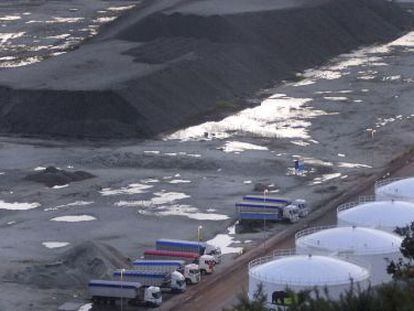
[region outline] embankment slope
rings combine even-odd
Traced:
[[[151,137],[202,120],[206,114],[212,117],[223,109],[242,110],[241,99],[272,83],[293,77],[296,72],[321,64],[336,55],[350,51],[360,46],[393,40],[411,27],[411,18],[393,3],[381,0],[348,0],[294,1],[294,5],[285,5],[286,1],[274,0],[270,1],[256,0],[257,6],[252,7],[253,0],[246,5],[237,6],[237,1],[227,0],[221,8],[206,1],[176,1],[176,6],[150,11],[148,15],[137,18],[133,14],[142,15],[139,8],[114,24],[109,36],[103,34],[72,52],[27,67],[0,71],[0,133],[49,136],[103,138]]]

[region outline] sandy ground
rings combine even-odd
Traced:
[[[224,121],[212,122],[178,132],[159,140],[94,143],[58,142],[27,139],[2,138],[0,148],[0,233],[2,237],[0,244],[0,275],[3,281],[0,302],[0,310],[55,310],[57,306],[66,301],[87,299],[84,287],[64,289],[56,287],[41,289],[36,283],[24,284],[15,281],[13,275],[33,266],[52,262],[75,244],[89,240],[108,243],[132,259],[139,257],[144,249],[152,247],[155,239],[163,237],[192,239],[196,237],[196,228],[202,224],[204,240],[210,240],[233,224],[236,218],[234,204],[244,194],[252,192],[255,182],[271,183],[273,192],[295,198],[305,198],[313,208],[321,207],[324,202],[339,195],[361,180],[381,171],[392,158],[412,147],[414,109],[411,103],[414,79],[412,50],[414,46],[413,34],[393,44],[375,47],[339,57],[326,67],[308,71],[305,79],[296,84],[290,83],[265,90],[258,98],[266,94],[272,97],[256,108],[248,109]],[[25,175],[50,164],[68,170],[85,170],[98,177],[56,189],[23,180]],[[221,235],[223,248],[234,241],[233,247],[250,248],[261,241],[263,233]],[[293,159],[304,157],[306,173],[300,176],[293,175]],[[288,228],[288,224],[276,224],[267,229],[267,237]],[[47,248],[43,242],[62,242],[61,247]],[[374,137],[366,129],[376,129]],[[204,132],[208,132],[209,138],[204,140]],[[68,218],[57,218],[66,216],[81,216]],[[250,100],[260,103],[256,97]]]

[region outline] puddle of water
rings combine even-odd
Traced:
[[[302,140],[296,140],[294,141],[290,141],[292,144],[300,146],[307,146],[311,144],[307,142]]]
[[[74,202],[62,205],[57,205],[59,206],[44,209],[44,211],[55,211],[63,208],[77,206],[85,206],[90,205],[94,203],[94,201],[76,201]]]
[[[69,245],[71,243],[67,242],[61,242],[53,241],[50,241],[46,242],[41,242],[43,243],[41,244],[47,248],[51,249],[64,247]]]
[[[147,183],[158,183],[159,181],[159,179],[152,178],[149,178],[141,180],[141,182],[146,184]]]
[[[92,303],[88,303],[83,305],[77,310],[80,311],[88,311],[92,310],[93,306],[93,304]]]
[[[126,195],[139,194],[146,193],[148,189],[152,188],[154,186],[150,185],[148,185],[137,183],[133,183],[135,184],[131,184],[126,187],[122,187],[118,189],[104,188],[100,191],[101,195],[105,196],[120,195]]]
[[[324,99],[334,101],[347,101],[348,99],[347,97],[331,96],[325,96]]]
[[[112,7],[108,7],[106,10],[110,11],[119,12],[131,9],[135,7],[135,5],[130,5],[126,6],[120,6]]]
[[[241,247],[231,247],[230,245],[234,243],[234,237],[230,236],[235,234],[235,225],[232,226],[228,228],[227,229],[227,234],[219,234],[217,235],[212,239],[206,242],[212,245],[220,247],[221,249],[222,254],[239,253],[244,249]]]
[[[340,162],[337,165],[338,167],[343,168],[372,168],[372,166],[364,164],[356,163]]]
[[[0,209],[7,210],[11,210],[18,211],[34,209],[41,206],[41,204],[39,203],[23,203],[15,202],[11,203],[5,202],[2,200],[0,200]]]
[[[236,152],[241,152],[249,150],[256,150],[265,151],[269,149],[266,147],[253,144],[244,142],[236,141],[227,141],[222,150],[227,153]]]
[[[314,185],[321,184],[327,181],[335,179],[341,177],[342,174],[340,173],[332,173],[330,174],[324,174],[320,177],[318,177],[314,178],[310,185]]]
[[[69,187],[69,184],[64,184],[66,185],[56,185],[51,188],[53,189],[61,189]]]
[[[310,139],[308,129],[311,125],[310,119],[320,116],[338,114],[336,113],[328,113],[324,111],[315,109],[308,105],[313,99],[307,98],[295,98],[285,97],[285,94],[279,94],[265,100],[257,107],[246,109],[236,114],[217,122],[208,122],[182,130],[176,132],[165,139],[176,139],[184,141],[193,140],[205,140],[207,135],[208,139],[212,137],[222,139],[237,135],[244,134],[250,136],[274,138],[293,138]]]
[[[168,182],[171,184],[182,184],[191,183],[191,180],[175,179]]]
[[[96,218],[92,216],[88,215],[70,215],[66,216],[61,216],[50,219],[50,221],[61,222],[87,222],[96,220]]]
[[[211,213],[205,213],[199,212],[199,209],[188,205],[183,205],[176,204],[166,207],[159,207],[157,212],[156,210],[154,215],[167,216],[183,216],[187,217],[191,219],[199,220],[220,221],[229,219],[229,216],[221,214]],[[144,213],[149,211],[140,211]]]

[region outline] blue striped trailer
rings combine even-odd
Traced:
[[[160,288],[152,286],[150,287],[145,287],[142,283],[138,282],[111,280],[91,280],[88,284],[88,289],[91,299],[94,304],[105,303],[114,303],[118,300],[124,299],[134,304],[144,304],[157,307],[161,305],[162,301],[162,296]]]
[[[279,203],[247,201],[243,201],[236,203],[236,211],[240,221],[252,220],[251,221],[265,220],[280,221],[285,219],[295,223],[298,219],[298,211],[297,207],[289,205],[287,206],[280,205]]]
[[[132,262],[133,265],[135,270],[144,271],[157,271],[170,273],[174,271],[180,271],[178,272],[184,271],[185,266],[186,262],[183,260],[151,260],[139,259]]]
[[[294,206],[298,208],[299,216],[301,217],[305,217],[309,214],[310,210],[307,204],[306,200],[302,199],[290,200],[292,199],[263,195],[244,195],[243,200],[248,202],[265,203],[272,203],[270,204],[280,205],[281,207],[290,206],[288,205]]]
[[[128,270],[120,269],[114,271],[113,275],[115,279],[136,282],[138,282],[145,286],[156,286],[161,288],[165,288],[169,289],[174,292],[183,292],[186,288],[186,284],[184,276],[180,273],[176,271],[172,272],[173,273],[158,271],[150,271]]]

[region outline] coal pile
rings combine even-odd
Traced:
[[[315,5],[299,6],[294,8],[218,14],[202,14],[188,13],[184,10],[159,11],[137,19],[132,12],[107,29],[110,35],[100,34],[106,40],[92,40],[77,50],[32,66],[0,72],[0,132],[44,136],[86,138],[124,138],[135,137],[146,138],[223,115],[223,102],[231,102],[235,111],[247,107],[242,98],[250,96],[260,89],[286,79],[293,79],[296,73],[322,64],[338,54],[349,52],[361,46],[390,41],[400,36],[412,27],[411,17],[396,4],[385,0],[333,0],[315,2]],[[126,43],[125,49],[119,48],[121,42]]]
[[[114,269],[124,268],[129,266],[128,260],[118,251],[114,248],[106,244],[88,241],[75,246],[71,248],[53,261],[29,267],[22,271],[13,274],[11,273],[4,277],[8,281],[30,285],[39,288],[77,288],[84,287],[90,279],[112,278],[112,273]]]
[[[74,182],[80,181],[96,177],[94,175],[84,171],[77,171],[73,172],[62,170],[52,166],[50,166],[43,170],[35,173],[31,173],[24,178],[26,180],[32,181],[44,184],[49,187],[64,185]]]

